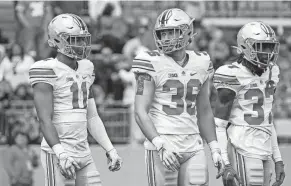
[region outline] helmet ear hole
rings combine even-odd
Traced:
[[[49,40],[48,41],[48,45],[51,47],[56,47],[56,45],[53,41]]]
[[[53,40],[57,43],[60,43],[60,41],[56,39]]]

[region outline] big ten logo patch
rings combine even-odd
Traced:
[[[254,88],[259,86],[258,85],[257,83],[252,83],[251,85],[250,83],[250,88]]]
[[[178,74],[176,73],[169,73],[168,76],[170,78],[174,78],[178,77]]]
[[[73,77],[67,77],[66,80],[66,82],[74,81]]]

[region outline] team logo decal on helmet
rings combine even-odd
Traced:
[[[172,15],[172,10],[166,10],[161,17],[159,21],[161,25],[161,27],[165,27],[165,24],[167,24]]]
[[[274,33],[274,32],[270,27],[269,25],[266,25],[262,23],[261,22],[260,26],[263,32],[264,31],[266,33],[267,37],[273,37]]]

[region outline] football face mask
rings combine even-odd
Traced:
[[[278,41],[260,40],[248,39],[247,41],[246,39],[246,44],[249,46],[250,50],[250,59],[259,65],[258,66],[258,67],[263,68],[265,68],[271,64],[269,63],[275,63],[277,60],[279,52],[279,43]]]
[[[276,63],[278,57],[279,51],[279,43],[277,39],[276,40],[276,35],[273,29],[268,25],[262,22],[251,22],[246,24],[242,27],[238,33],[237,38],[237,42],[240,53],[243,53],[246,60],[259,68],[264,69],[270,65]]]
[[[171,28],[159,29],[155,30],[154,34],[155,36],[156,41],[158,48],[164,52],[162,53],[170,53],[174,51],[179,50],[187,46],[188,44],[189,37],[190,33],[189,31],[190,29],[188,25],[182,25],[180,26]],[[187,37],[188,35],[188,40],[186,39]]]
[[[70,53],[75,56],[79,59],[83,59],[88,57],[90,53],[91,49],[91,36],[88,32],[88,34],[78,35],[70,35],[66,41],[67,41],[67,47],[71,50]]]

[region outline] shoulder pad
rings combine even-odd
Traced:
[[[278,76],[280,74],[280,70],[278,66],[279,65],[274,65],[272,68],[272,74],[276,76]]]
[[[84,70],[94,71],[94,65],[90,60],[86,59],[83,59],[77,62],[80,62],[78,63],[79,65],[79,69],[80,67],[83,71]]]
[[[272,75],[271,79],[277,84],[279,81],[280,70],[278,66],[279,65],[274,65],[272,68]]]
[[[88,75],[89,75],[90,79],[89,77],[90,81],[90,85],[92,85],[94,83],[95,79],[95,75],[94,64],[92,63],[93,62],[87,59],[83,59],[79,61],[78,60],[79,67],[77,68],[81,68],[79,70]]]
[[[215,85],[216,89],[223,88],[227,88],[232,90],[236,92],[236,94],[241,84],[238,79],[236,75],[239,68],[233,65],[223,65],[217,69],[214,75],[214,87]]]
[[[215,71],[215,75],[222,75],[227,77],[231,77],[233,78],[237,76],[238,69],[239,70],[241,69],[237,66],[233,64],[229,64],[231,65],[224,65],[220,67]]]
[[[81,62],[79,63],[87,67],[93,67],[94,65],[93,64],[90,60],[86,59],[83,59],[77,62]]]
[[[154,57],[154,56],[158,56],[160,55],[159,53],[155,51],[150,51],[152,52],[142,52],[137,55],[133,60],[132,67],[133,72],[155,72],[154,65],[153,67],[152,61]]]
[[[210,60],[210,58],[209,54],[205,51],[193,51],[194,54],[198,57],[205,60]]]
[[[49,58],[45,60],[38,61],[31,65],[29,72],[29,76],[40,75],[47,76],[51,76],[56,75],[53,69],[53,64],[54,60],[53,58]]]
[[[29,73],[29,78],[31,85],[32,85],[38,82],[45,82],[51,84],[57,77],[57,76],[53,68],[54,59],[53,58],[49,58],[49,59],[38,61],[33,64],[30,68]]]
[[[203,51],[199,52],[195,51],[187,51],[188,54],[192,57],[194,57],[195,61],[198,61],[199,62],[199,66],[202,66],[204,70],[205,69],[208,73],[210,75],[208,76],[212,78],[214,74],[214,70],[212,61],[211,61],[210,57],[207,52]]]
[[[186,51],[190,58],[190,60],[194,60],[194,62],[198,62],[196,63],[200,65],[198,66],[203,66],[203,70],[204,69],[208,71],[213,71],[213,65],[209,55],[207,54],[209,53],[202,51],[204,52],[190,51],[188,50]]]
[[[214,75],[214,69],[212,61],[209,61],[209,64],[207,72],[208,72],[211,77]]]

